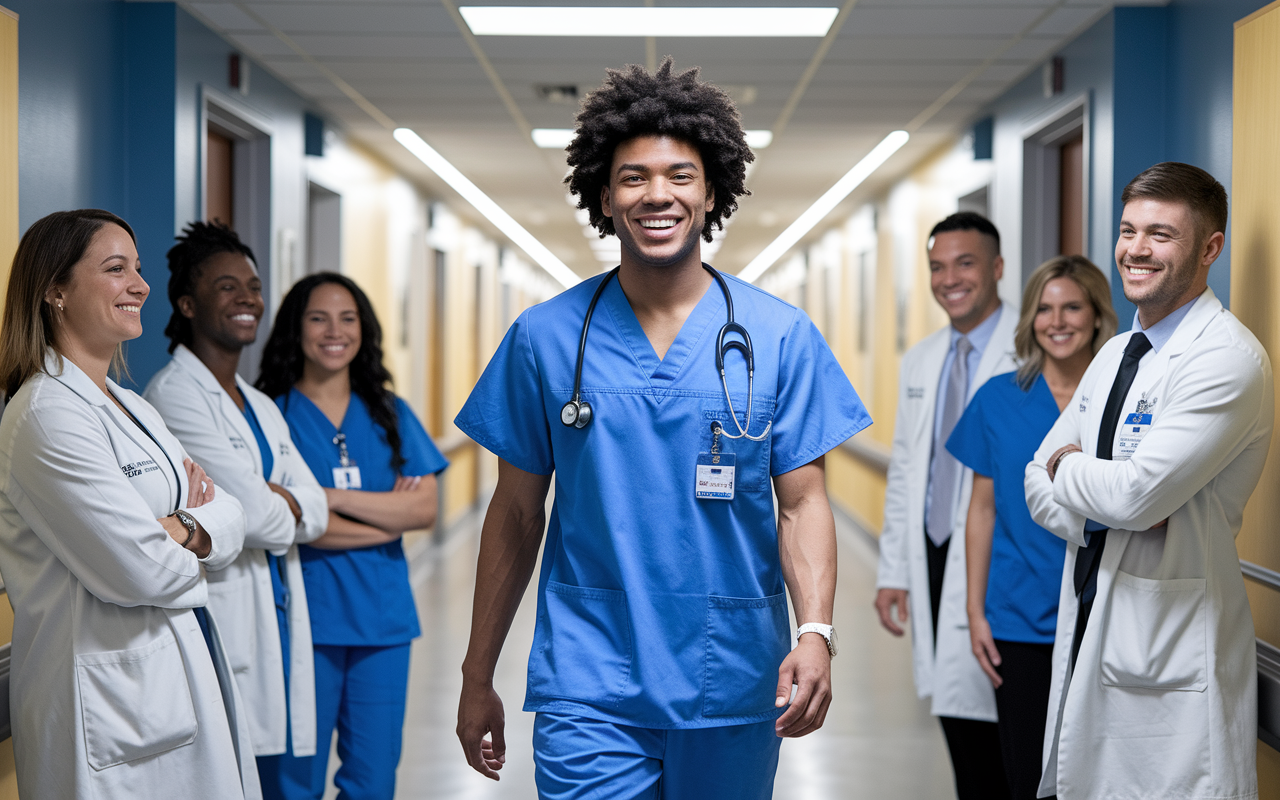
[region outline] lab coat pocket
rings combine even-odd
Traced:
[[[1201,578],[1159,580],[1142,578],[1118,570],[1102,637],[1101,678],[1103,685],[1130,688],[1201,692],[1207,688],[1206,612],[1205,603],[1206,580]]]
[[[243,574],[224,580],[210,579],[208,583],[208,608],[215,619],[224,647],[228,664],[235,673],[247,672],[258,663],[257,642],[255,634],[256,627],[254,586],[251,574]]]
[[[172,631],[166,629],[154,642],[142,647],[111,652],[76,655],[76,671],[87,756],[91,768],[98,770],[161,753],[194,741],[197,731],[195,712],[183,658]]]
[[[708,619],[706,639],[704,686],[704,717],[733,717],[759,715],[773,710],[779,667],[790,647],[790,633],[785,592],[761,598],[708,597]]]
[[[718,440],[721,453],[734,453],[736,458],[736,491],[757,492],[770,490],[771,435],[758,442],[745,438],[732,439],[722,433]],[[738,434],[738,428],[730,414],[728,405],[722,400],[704,404],[702,415],[701,452],[710,452],[713,444],[712,423],[719,422],[725,432]],[[764,402],[757,398],[754,403],[749,433],[753,436],[761,435],[774,418],[774,403]],[[745,401],[740,408],[736,397],[734,407],[739,423],[746,420]]]
[[[535,633],[535,641],[529,664],[529,695],[567,699],[600,704],[614,704],[619,699],[629,680],[632,657],[632,638],[626,595],[623,591],[573,586],[548,580],[544,597],[544,608]]]

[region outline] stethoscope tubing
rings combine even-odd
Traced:
[[[723,294],[726,304],[726,322],[719,331],[716,348],[716,366],[720,375],[730,415],[738,431],[737,435],[730,434],[719,425],[720,433],[727,438],[734,439],[745,438],[752,441],[761,441],[769,435],[772,425],[771,420],[762,433],[754,436],[749,433],[753,408],[754,372],[754,354],[750,336],[745,327],[734,320],[733,300],[727,282],[717,270],[704,263],[701,265],[713,276]],[[608,283],[620,271],[620,265],[609,272],[596,289],[585,313],[576,362],[572,397],[565,407],[574,406],[574,413],[569,421],[562,412],[562,420],[566,425],[582,428],[585,424],[575,425],[578,416],[577,411],[582,405],[580,395],[582,373],[589,327],[597,304]],[[728,387],[724,361],[725,352],[736,349],[742,353],[747,363],[748,373],[748,401],[746,427],[739,423],[732,402]],[[726,334],[737,333],[743,339],[725,341]]]

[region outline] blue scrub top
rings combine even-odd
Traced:
[[[301,545],[299,549],[315,644],[350,646],[385,646],[405,644],[421,634],[401,540],[359,549],[330,550]],[[332,441],[339,431],[344,432],[350,460],[360,468],[362,491],[391,492],[398,474],[391,467],[392,452],[381,426],[374,422],[363,400],[353,392],[341,428],[335,428],[321,410],[294,388],[276,400],[289,426],[292,439],[321,486],[334,489],[333,469],[340,466],[338,446]],[[439,473],[448,465],[406,402],[397,397],[398,428],[402,441],[403,475],[424,476]]]
[[[455,423],[477,442],[524,472],[555,475],[556,486],[538,588],[538,612],[524,708],[651,728],[692,728],[744,724],[774,718],[777,669],[791,646],[770,479],[807,464],[870,424],[870,417],[819,332],[802,311],[726,274],[734,298],[735,318],[749,330],[755,350],[755,393],[750,432],[758,436],[772,419],[772,433],[762,442],[721,437],[720,449],[736,456],[736,496],[732,501],[695,499],[697,456],[711,451],[714,420],[736,434],[715,364],[716,337],[726,318],[723,294],[712,282],[661,361],[653,350],[616,279],[605,288],[592,321],[582,376],[582,397],[591,403],[596,418],[584,430],[562,426],[559,413],[571,392],[582,320],[600,275],[524,312],[507,333]],[[734,350],[725,359],[734,408],[740,421],[746,417],[747,385],[744,357]]]
[[[282,648],[284,673],[287,686],[290,673],[288,615],[289,591],[285,578],[285,558],[266,552],[266,559],[272,584],[273,598],[277,613],[277,620]],[[248,399],[241,391],[241,397],[244,404],[243,413],[256,441],[261,455],[264,480],[269,480],[274,467],[274,452]]]
[[[975,394],[947,442],[947,449],[964,465],[993,480],[996,516],[985,609],[994,639],[1028,643],[1053,643],[1066,542],[1035,523],[1027,506],[1024,487],[1025,467],[1059,416],[1059,410],[1044,377],[1040,374],[1027,392],[1018,387],[1015,371],[990,378]]]

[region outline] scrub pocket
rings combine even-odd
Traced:
[[[548,580],[543,600],[544,610],[538,622],[529,668],[529,694],[538,697],[566,699],[601,705],[612,705],[618,701],[629,680],[632,657],[632,637],[626,595],[623,591],[573,586]]]
[[[1205,603],[1206,581],[1201,578],[1158,580],[1142,578],[1123,572],[1117,572],[1103,635],[1101,658],[1101,680],[1104,685],[1127,688],[1201,692],[1207,688],[1207,661]]]
[[[763,440],[757,442],[745,438],[731,439],[724,435],[720,436],[720,450],[724,453],[734,453],[736,457],[735,491],[752,492],[768,491],[770,487],[771,434]],[[700,440],[700,452],[710,452],[713,436],[711,429],[712,423],[718,421],[724,430],[736,435],[739,431],[731,416],[727,405],[722,398],[718,401],[709,401],[703,404]],[[749,431],[752,436],[759,436],[774,418],[774,403],[756,398],[752,412],[752,420]],[[745,419],[746,409],[745,399],[740,407],[736,398],[734,408],[739,422]]]
[[[93,769],[98,770],[161,753],[194,741],[197,731],[196,715],[183,659],[172,631],[166,630],[153,642],[143,647],[103,653],[76,655],[75,664],[88,762]]]
[[[704,717],[738,717],[758,715],[774,710],[779,667],[789,648],[790,636],[785,593],[762,598],[741,598],[709,596],[704,683]]]
[[[255,610],[255,594],[251,575],[243,575],[231,580],[208,580],[208,610],[215,620],[225,652],[228,664],[234,673],[245,673],[258,663]]]

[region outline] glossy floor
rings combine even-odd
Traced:
[[[841,653],[833,662],[834,701],[824,728],[808,737],[783,742],[774,796],[778,800],[841,800],[857,798],[880,800],[946,800],[954,797],[947,754],[938,724],[916,697],[912,683],[909,641],[894,638],[880,628],[872,610],[876,554],[867,537],[839,519],[839,584],[835,617],[841,636]],[[533,715],[522,712],[526,660],[532,637],[534,605],[532,590],[525,597],[500,660],[495,685],[506,705],[509,751],[501,782],[492,782],[469,770],[454,733],[461,661],[468,638],[478,536],[477,521],[472,521],[441,549],[414,548],[413,578],[424,635],[414,644],[404,749],[398,774],[397,800],[484,800],[536,798],[530,745]]]

